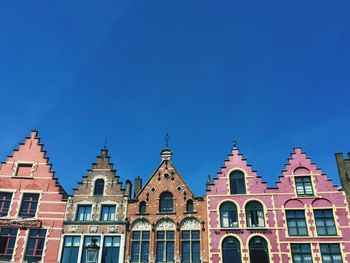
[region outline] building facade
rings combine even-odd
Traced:
[[[52,263],[56,262],[59,246],[65,212],[67,196],[55,177],[47,158],[44,150],[36,131],[33,131],[18,148],[0,165],[0,262],[43,262]]]
[[[125,263],[148,262],[152,263],[157,262],[191,263],[208,262],[206,211],[206,203],[205,198],[195,196],[173,165],[171,161],[172,153],[167,147],[161,153],[161,163],[143,187],[141,179],[137,178],[134,185],[134,199],[129,201],[128,216],[129,222],[126,249]]]
[[[349,207],[349,211],[350,209],[350,153],[348,153],[348,159],[344,158],[343,154],[341,153],[336,153],[336,159],[339,175],[343,191],[345,192],[347,199]]]
[[[63,263],[88,262],[87,255],[87,246],[93,243],[94,239],[99,248],[98,254],[95,262],[112,263],[122,263],[124,259],[124,253],[126,230],[127,203],[130,196],[131,186],[131,182],[127,180],[125,190],[123,187],[110,160],[107,149],[103,148],[95,163],[92,166],[88,173],[73,191],[73,195],[69,197],[67,207],[59,255],[57,261]]]
[[[337,189],[321,170],[317,168],[300,148],[295,149],[275,187],[269,188],[265,184],[234,146],[231,153],[212,184],[208,182],[207,191],[209,237],[209,261],[215,263],[249,262],[253,263],[282,262],[350,262],[350,236],[349,211],[344,193]]]

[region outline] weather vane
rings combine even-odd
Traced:
[[[233,147],[236,148],[237,148],[237,138],[234,138],[233,141]]]
[[[107,142],[107,136],[105,138],[104,147],[106,150]]]
[[[168,148],[169,142],[170,137],[169,136],[167,132],[164,138],[165,140],[165,147]]]

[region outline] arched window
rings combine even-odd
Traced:
[[[246,194],[245,179],[244,173],[240,171],[236,170],[236,171],[231,172],[229,176],[230,184],[230,193],[233,194]]]
[[[250,201],[246,206],[246,217],[247,227],[264,227],[265,225],[264,216],[264,212],[262,204],[256,201]]]
[[[224,202],[220,207],[220,217],[221,227],[223,228],[227,228],[238,227],[238,223],[237,208],[235,204],[231,202]]]
[[[250,239],[249,243],[250,263],[269,263],[269,259],[268,246],[266,241],[264,238],[257,236]]]
[[[145,201],[141,201],[139,204],[139,214],[146,214],[146,202]]]
[[[188,200],[186,204],[186,212],[191,213],[192,213],[194,209],[193,202],[192,200]]]
[[[222,262],[225,263],[241,263],[241,256],[240,245],[239,241],[235,238],[231,236],[224,238],[222,245]]]
[[[104,194],[104,180],[102,179],[98,179],[95,181],[94,190],[94,195],[96,196],[100,196]]]
[[[159,207],[159,211],[165,213],[169,212],[173,212],[173,195],[169,192],[163,192],[160,196]]]

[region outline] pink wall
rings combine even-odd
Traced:
[[[242,257],[242,262],[249,262],[249,254],[248,243],[250,238],[256,235],[264,237],[269,243],[269,250],[270,262],[291,262],[290,244],[301,242],[310,244],[312,249],[313,262],[321,262],[319,247],[319,243],[328,242],[340,244],[344,261],[350,262],[350,231],[349,218],[345,196],[332,183],[310,160],[299,148],[295,148],[275,188],[268,188],[235,147],[218,174],[207,193],[209,222],[209,245],[210,257],[213,263],[221,262],[221,242],[227,235],[233,235],[241,241]],[[332,208],[335,213],[335,220],[337,227],[337,236],[329,237],[317,237],[313,213],[313,208],[323,208]],[[305,237],[288,237],[285,215],[285,209],[305,209],[309,235]],[[264,206],[264,212],[266,227],[257,229],[247,228],[245,220],[245,202],[250,199],[259,200]],[[239,220],[239,227],[230,229],[220,228],[219,204],[224,200],[233,200],[237,205]],[[239,195],[230,195],[228,174],[235,169],[240,169],[244,171],[247,188],[247,194]],[[311,175],[316,196],[298,198],[296,195],[294,177],[300,175]]]
[[[41,228],[47,229],[46,243],[43,254],[43,262],[52,263],[57,261],[57,257],[61,235],[66,204],[64,200],[65,194],[55,178],[50,165],[40,143],[40,139],[37,136],[37,132],[33,131],[30,136],[26,138],[24,143],[20,144],[19,149],[14,151],[12,156],[9,156],[5,162],[0,165],[0,191],[4,191],[13,192],[13,198],[10,206],[9,215],[5,218],[12,219],[18,219],[18,214],[23,193],[35,191],[40,194],[37,216],[34,218],[41,221]],[[27,237],[29,233],[29,229],[25,228],[20,230],[17,237],[13,260],[15,262],[23,262],[24,253],[25,253]],[[15,175],[16,167],[16,163],[29,162],[35,164],[26,177],[19,177]]]

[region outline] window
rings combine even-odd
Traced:
[[[191,213],[193,213],[194,209],[193,201],[192,200],[188,200],[186,204],[186,212]]]
[[[102,179],[97,179],[95,182],[94,191],[94,195],[97,196],[102,196],[104,193],[104,180]]]
[[[157,252],[156,257],[156,262],[174,262],[174,231],[157,231],[156,235],[157,241],[156,240],[157,249],[156,247]]]
[[[297,176],[299,177],[295,177],[295,181],[297,194],[299,196],[312,196],[314,195],[312,186],[311,177],[309,176]]]
[[[316,222],[317,234],[320,236],[326,236],[337,235],[332,209],[317,209],[319,210],[314,210],[315,222]]]
[[[288,230],[289,236],[304,236],[308,235],[304,210],[289,210],[291,211],[286,211],[287,221]]]
[[[264,216],[264,212],[263,207],[259,202],[255,201],[250,201],[246,206],[246,216],[247,226],[250,227],[264,227],[265,225]]]
[[[105,236],[104,240],[104,244],[102,254],[102,263],[118,263],[119,261],[120,241],[120,237],[118,236]]]
[[[37,209],[39,197],[39,194],[28,193],[24,193],[20,211],[19,216],[23,218],[28,218],[35,217]]]
[[[91,220],[91,205],[78,205],[77,212],[76,221],[86,221]]]
[[[26,250],[25,257],[24,259],[30,262],[32,262],[41,261],[44,248],[46,234],[46,230],[44,229],[30,229],[29,234],[29,238],[27,244]]]
[[[198,230],[185,230],[181,232],[181,237],[182,257],[182,263],[199,263],[201,262],[200,257],[200,231]]]
[[[6,192],[0,192],[0,217],[3,217],[8,215],[9,209],[11,203],[12,197],[12,193]]]
[[[230,193],[233,194],[244,194],[246,193],[245,182],[245,177],[243,172],[239,171],[234,171],[229,174],[230,185]]]
[[[220,217],[221,227],[223,228],[227,228],[238,227],[238,223],[237,208],[235,204],[231,202],[224,202],[220,207]]]
[[[132,263],[141,262],[149,262],[149,247],[150,231],[132,231],[132,242],[131,261]]]
[[[96,243],[98,246],[102,246],[100,244],[100,236],[85,236],[84,241],[82,253],[81,259],[81,263],[85,263],[87,262],[86,257],[86,247],[92,243],[92,238],[95,238],[97,240]],[[99,257],[100,249],[98,252],[97,258]]]
[[[233,263],[231,262],[237,263],[241,263],[242,261],[241,256],[240,245],[239,241],[235,238],[231,236],[224,238],[222,245],[222,255],[223,263]]]
[[[342,257],[339,244],[320,244],[320,246],[322,261],[324,263],[342,263]]]
[[[250,263],[268,263],[269,261],[268,245],[265,239],[258,236],[251,238],[249,242]]]
[[[164,213],[173,212],[173,195],[169,192],[163,192],[160,196],[159,211]]]
[[[101,212],[101,216],[100,220],[103,221],[113,221],[115,220],[116,206],[114,205],[102,205]]]
[[[78,262],[78,258],[80,243],[80,237],[78,236],[66,236],[65,235],[64,240],[61,263],[74,263]]]
[[[16,176],[21,177],[28,177],[32,176],[32,172],[33,164],[31,163],[18,163],[17,165]]]
[[[313,262],[312,257],[310,246],[309,244],[291,244],[291,248],[292,258],[293,263],[311,263]]]
[[[12,257],[14,251],[14,247],[16,242],[17,233],[18,229],[16,228],[1,228],[0,237],[0,261],[9,261],[13,258]]]
[[[146,202],[145,201],[141,201],[139,205],[139,214],[146,214],[147,209],[146,208]]]

